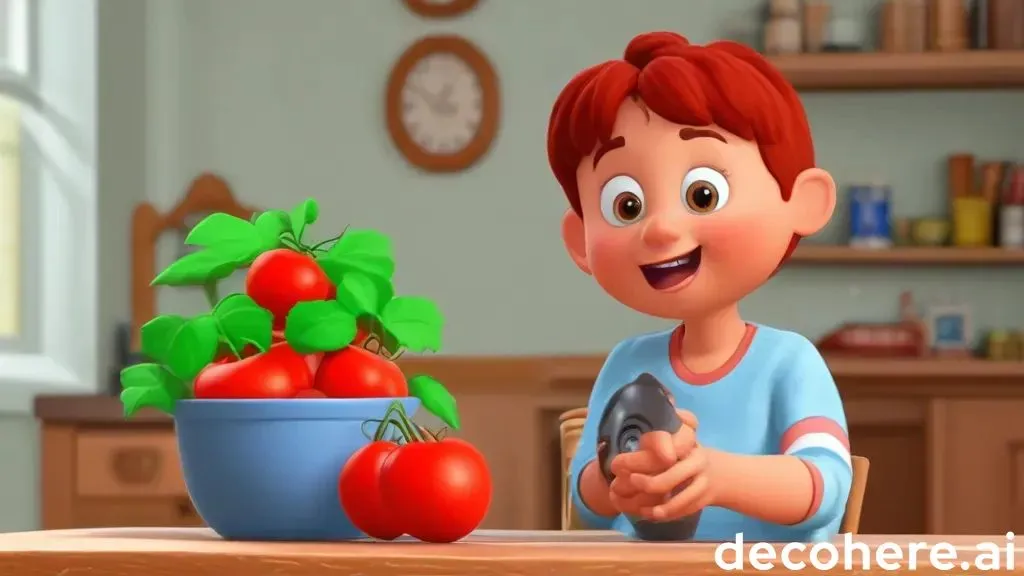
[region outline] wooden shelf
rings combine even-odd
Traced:
[[[1024,50],[1006,51],[977,50],[952,53],[829,53],[774,56],[769,58],[797,89],[806,91],[853,90],[894,90],[1016,88],[1024,87]]]
[[[1024,249],[1020,250],[997,248],[913,247],[884,249],[866,249],[841,246],[800,245],[792,256],[791,262],[802,264],[829,265],[919,265],[942,266],[1024,266]]]
[[[1021,378],[1024,385],[1024,361],[992,361],[979,359],[931,358],[896,359],[869,359],[826,355],[825,359],[834,377],[934,378]]]

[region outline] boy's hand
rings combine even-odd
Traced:
[[[655,521],[675,520],[692,514],[710,504],[712,496],[707,475],[707,452],[696,443],[697,418],[686,410],[676,410],[682,423],[675,435],[661,430],[642,435],[638,451],[617,455],[610,466],[615,477],[610,487],[610,498],[613,505],[622,513]]]

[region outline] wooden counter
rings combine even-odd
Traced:
[[[123,576],[142,574],[154,576],[222,576],[229,573],[250,576],[320,576],[326,574],[381,576],[432,575],[458,576],[503,575],[528,576],[617,574],[621,576],[693,576],[723,572],[715,564],[715,544],[652,544],[627,541],[617,534],[608,532],[481,531],[458,545],[433,545],[414,542],[302,543],[260,543],[224,542],[206,529],[156,528],[148,529],[107,529],[0,534],[0,573],[27,576],[86,574],[93,576]],[[917,536],[867,536],[861,540],[873,551],[870,570],[843,571],[841,562],[830,574],[880,575],[890,573],[874,565],[873,555],[881,543],[888,541],[902,545],[902,566],[907,567],[912,543],[924,540]],[[957,549],[957,562],[976,560],[978,542],[1004,543],[1003,537],[932,537],[929,542],[947,541]],[[924,575],[941,574],[927,563],[928,551],[917,552],[917,572]],[[793,551],[788,558],[807,563],[807,571],[819,572],[810,567],[810,551]],[[1016,552],[1014,572],[1024,573],[1024,553]],[[748,562],[743,573],[754,573]],[[1006,570],[989,573],[1011,573]]]

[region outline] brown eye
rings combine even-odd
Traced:
[[[643,204],[641,199],[634,194],[629,192],[625,192],[616,197],[614,206],[617,219],[623,222],[631,222],[639,218],[643,212]]]
[[[609,224],[618,227],[626,226],[641,220],[645,214],[645,202],[643,190],[638,182],[632,177],[625,175],[620,175],[612,178],[605,183],[601,191],[600,202],[602,215]]]
[[[682,200],[687,210],[694,214],[701,215],[713,213],[725,207],[730,198],[730,186],[725,174],[709,167],[699,167],[690,170],[684,177],[681,188]]]
[[[690,185],[685,192],[685,200],[687,208],[696,213],[708,213],[713,211],[717,208],[719,201],[719,197],[718,190],[711,183],[704,181],[697,181]]]

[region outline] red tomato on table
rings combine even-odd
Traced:
[[[395,443],[384,441],[375,441],[358,450],[346,463],[340,474],[338,490],[341,504],[354,526],[371,537],[383,540],[392,540],[402,535],[395,513],[383,497],[380,484],[382,471],[385,460],[398,447]]]
[[[481,453],[473,445],[458,439],[447,439],[437,442],[411,442],[392,451],[385,460],[381,477],[381,487],[384,500],[400,521],[403,532],[425,542],[442,543],[454,542],[468,535],[479,526],[488,511],[493,489],[489,469]]]

